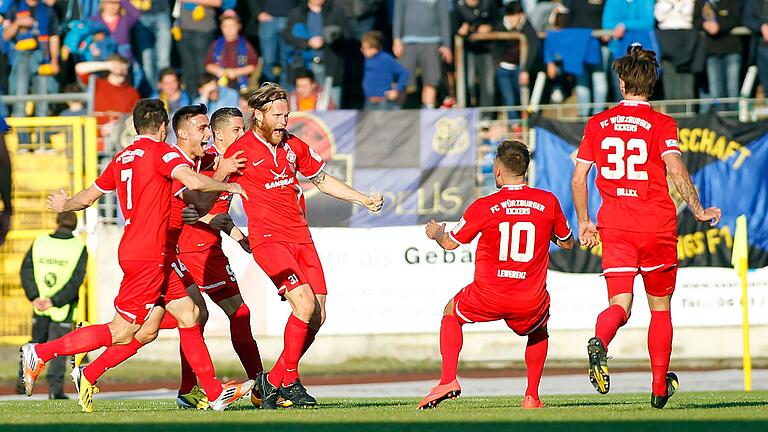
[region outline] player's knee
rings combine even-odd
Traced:
[[[315,305],[314,301],[301,301],[296,303],[293,312],[295,316],[303,321],[307,322],[311,321],[315,312]]]
[[[141,330],[135,335],[135,339],[139,341],[143,345],[153,342],[158,336],[160,330]]]
[[[178,323],[179,327],[187,328],[192,327],[199,322],[200,310],[196,305],[191,306],[182,310],[175,310],[172,312]]]
[[[110,330],[112,337],[112,345],[123,345],[127,344],[131,341],[134,336],[135,332],[131,329],[126,327],[116,327],[110,326]]]

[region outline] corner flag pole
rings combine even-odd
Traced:
[[[749,335],[749,318],[748,313],[749,303],[747,279],[748,261],[747,220],[745,215],[741,215],[737,219],[733,246],[731,263],[738,274],[741,283],[742,293],[742,317],[743,347],[743,361],[744,389],[747,393],[751,391],[751,361]]]

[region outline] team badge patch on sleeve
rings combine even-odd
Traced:
[[[178,153],[174,152],[167,152],[162,158],[165,163],[167,163],[176,158],[180,157]]]

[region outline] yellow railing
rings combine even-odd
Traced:
[[[14,209],[10,232],[4,245],[0,247],[0,344],[20,344],[31,339],[31,304],[26,298],[20,282],[20,266],[36,235],[52,232],[55,228],[55,215],[46,209],[46,199],[49,191],[63,189],[70,193],[77,192],[93,182],[97,174],[96,122],[94,118],[84,117],[49,117],[45,118],[7,118],[11,130],[5,137],[12,164],[12,198]],[[88,269],[85,283],[81,286],[77,321],[86,320],[95,313],[96,270],[93,253],[89,253]],[[80,232],[85,242],[95,229],[96,213],[78,213]]]

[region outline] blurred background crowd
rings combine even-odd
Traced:
[[[466,106],[512,106],[527,102],[521,94],[542,71],[547,77],[541,100],[557,104],[570,98],[579,104],[579,115],[588,115],[620,97],[609,64],[634,41],[661,52],[660,78],[655,99],[738,98],[748,66],[757,65],[760,84],[768,85],[768,2],[761,0],[565,0],[559,1],[445,0],[1,0],[0,9],[3,27],[0,60],[0,88],[5,95],[20,95],[83,92],[93,75],[94,107],[101,125],[109,125],[108,113],[127,113],[139,97],[161,97],[172,113],[177,107],[193,102],[206,103],[210,112],[221,106],[237,106],[249,90],[266,81],[278,82],[290,90],[293,110],[433,108],[454,106],[458,87],[466,94]],[[85,107],[80,101],[58,106],[42,101],[35,103],[19,99],[0,107],[0,114],[17,116],[84,115]],[[713,103],[701,109],[733,109],[732,102]],[[456,62],[463,62],[463,72],[457,81]],[[511,31],[524,39],[497,36]],[[463,38],[461,51],[456,48],[457,36]]]

